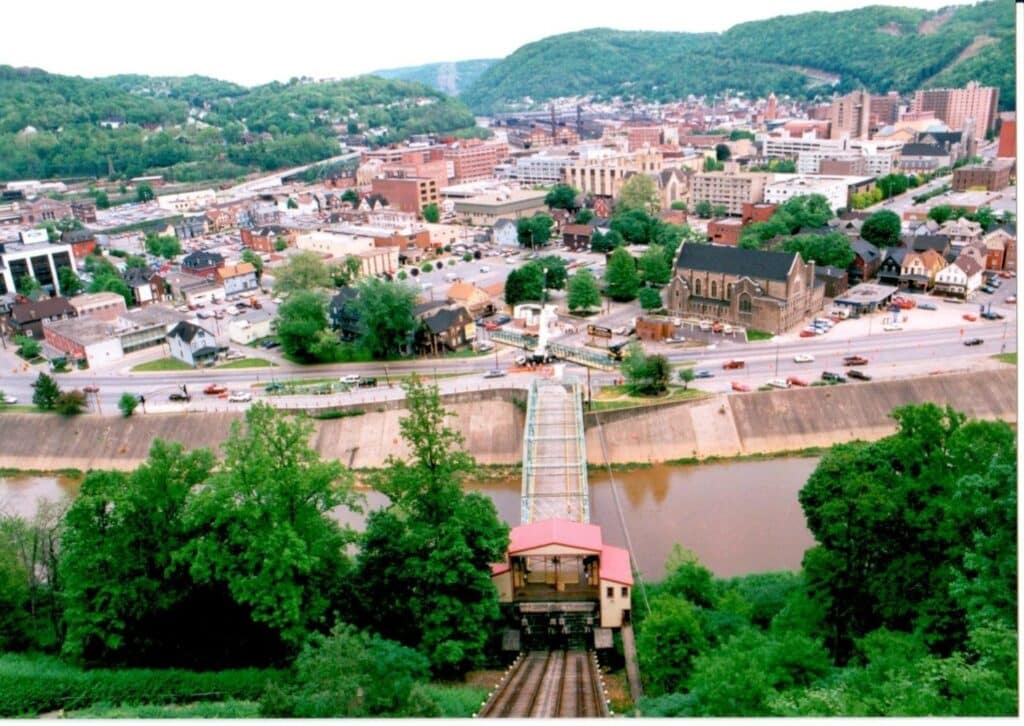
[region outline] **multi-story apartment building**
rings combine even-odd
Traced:
[[[692,178],[690,196],[690,207],[705,201],[715,206],[723,206],[731,216],[742,214],[744,204],[764,202],[764,186],[776,178],[775,174],[752,173],[708,172],[695,174]]]
[[[830,138],[837,139],[844,137],[867,139],[870,134],[870,111],[871,95],[865,91],[855,91],[832,101],[829,113],[830,129]]]
[[[562,181],[583,193],[597,196],[614,197],[618,195],[627,176],[633,173],[660,173],[664,165],[662,154],[658,150],[644,149],[633,152],[617,152],[610,149],[590,146],[582,148],[578,158],[574,159],[564,168]]]
[[[997,112],[999,93],[998,88],[980,86],[976,81],[971,81],[963,89],[939,89],[919,90],[915,92],[912,107],[913,111],[931,111],[952,129],[963,129],[968,119],[973,119],[973,133],[976,138],[981,138],[994,127]]]
[[[881,126],[895,124],[898,118],[901,100],[899,95],[896,91],[890,91],[886,96],[872,95],[869,102],[870,116]]]
[[[397,208],[402,211],[422,214],[423,208],[430,204],[439,204],[439,188],[435,179],[418,177],[386,177],[372,179],[372,193],[382,196],[388,201],[389,206]]]
[[[524,185],[551,185],[563,182],[564,170],[573,160],[568,154],[541,153],[525,157],[517,158],[510,172],[511,177]]]
[[[493,178],[495,165],[509,157],[508,145],[503,142],[484,142],[476,141],[461,141],[456,145],[445,148],[443,156],[447,164],[448,179],[450,183],[457,184]]]

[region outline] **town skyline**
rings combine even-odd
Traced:
[[[33,34],[13,34],[8,39],[0,63],[90,78],[122,74],[161,76],[201,75],[251,86],[297,77],[344,78],[387,69],[447,62],[505,57],[522,46],[549,36],[598,27],[669,32],[721,32],[739,23],[823,9],[812,0],[786,0],[769,5],[736,0],[724,6],[676,8],[667,13],[652,0],[639,0],[628,5],[606,2],[592,4],[566,3],[551,17],[549,7],[533,0],[520,3],[521,12],[501,17],[500,37],[474,30],[470,13],[479,8],[464,2],[448,3],[442,12],[423,6],[406,8],[400,27],[368,6],[346,7],[338,17],[325,17],[326,23],[308,23],[304,17],[232,16],[232,10],[187,0],[179,4],[177,12],[161,19],[158,43],[144,25],[152,20],[149,16],[98,14],[95,6],[58,2],[54,11],[63,21],[47,30],[46,43]],[[955,0],[906,0],[882,5],[933,10],[946,6],[974,4]],[[35,21],[33,7],[15,5],[8,9],[9,27],[30,27]],[[829,4],[826,11],[835,12],[878,4],[862,0],[840,0]],[[370,29],[337,42],[349,26]],[[118,43],[95,43],[96,36],[117,37]],[[174,46],[185,38],[187,55]],[[160,48],[160,38],[171,45],[171,52]]]

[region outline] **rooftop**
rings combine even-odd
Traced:
[[[773,279],[783,281],[787,279],[795,258],[795,253],[782,253],[751,250],[735,247],[693,243],[683,243],[677,262],[677,268],[688,268],[759,278]]]

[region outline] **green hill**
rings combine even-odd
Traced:
[[[493,111],[521,102],[525,96],[537,101],[560,96],[591,95],[599,99],[620,96],[662,101],[691,95],[713,94],[728,90],[765,96],[769,91],[807,97],[823,91],[818,73],[840,77],[835,89],[841,92],[862,86],[876,92],[908,92],[920,87],[948,84],[960,85],[971,79],[1000,87],[1000,108],[1013,108],[1015,101],[1013,3],[1009,0],[990,0],[978,4],[932,11],[876,6],[841,12],[814,12],[740,24],[723,33],[636,32],[594,29],[550,37],[524,46],[490,67],[460,97],[476,111]]]
[[[496,59],[476,59],[463,61],[438,63],[373,71],[371,74],[385,79],[410,81],[424,84],[451,96],[457,96],[476,81],[483,72],[497,61]]]
[[[249,89],[202,76],[171,78],[128,75],[91,79],[50,74],[40,70],[0,67],[0,180],[70,176],[134,176],[156,172],[178,181],[235,178],[252,171],[276,169],[310,162],[339,153],[338,133],[376,129],[375,143],[383,143],[415,133],[462,130],[474,126],[473,114],[462,103],[422,84],[366,76],[339,81],[316,83],[297,79],[285,84],[273,83]]]

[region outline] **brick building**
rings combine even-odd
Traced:
[[[388,201],[388,205],[401,211],[422,214],[423,208],[430,204],[439,204],[439,187],[435,179],[419,177],[391,177],[372,179],[372,193],[382,196]]]
[[[713,244],[717,244],[735,246],[739,243],[740,234],[744,225],[741,219],[732,218],[712,219],[708,224],[707,232]]]
[[[461,141],[457,145],[448,147],[444,151],[444,158],[448,165],[449,180],[451,184],[457,184],[488,179],[493,177],[495,166],[509,157],[508,145],[503,142],[484,142],[476,141]]]
[[[978,188],[983,188],[988,191],[998,191],[1006,188],[1010,183],[1011,171],[1015,162],[1011,159],[997,159],[987,164],[967,165],[954,170],[952,186],[955,191],[960,192]]]
[[[973,120],[973,132],[976,138],[983,138],[986,133],[994,128],[997,112],[999,93],[999,88],[980,86],[976,81],[970,81],[963,89],[941,89],[919,90],[915,92],[912,107],[913,111],[931,111],[952,129],[963,129],[968,118]]]
[[[690,203],[691,209],[704,200],[715,206],[720,205],[726,208],[728,214],[738,215],[742,213],[744,204],[763,202],[765,185],[775,178],[773,174],[751,173],[707,172],[695,174],[691,181]]]

